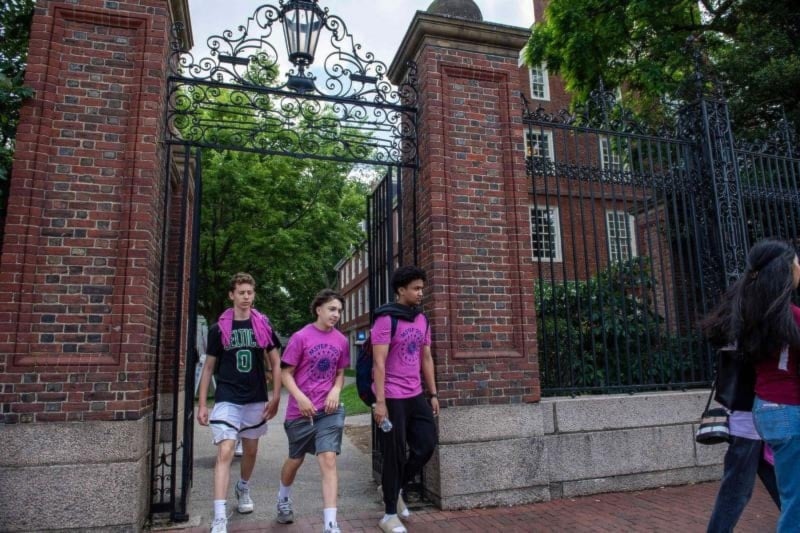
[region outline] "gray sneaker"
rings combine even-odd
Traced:
[[[238,505],[237,509],[239,513],[243,514],[252,513],[254,509],[254,504],[251,498],[249,488],[241,488],[237,481],[235,488],[235,494],[238,501]]]
[[[292,502],[290,498],[286,498],[280,499],[280,497],[277,501],[277,522],[281,524],[289,524],[293,523],[294,519],[292,507]]]

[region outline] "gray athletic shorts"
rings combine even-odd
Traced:
[[[235,440],[239,438],[257,439],[266,434],[268,426],[267,422],[263,417],[266,402],[257,402],[241,405],[228,402],[219,402],[214,405],[210,415],[209,424],[212,430],[214,445],[218,444],[224,440]]]
[[[289,457],[295,459],[300,458],[307,454],[314,455],[325,452],[334,452],[338,455],[341,451],[341,445],[345,419],[344,407],[340,405],[336,412],[327,415],[324,411],[318,412],[313,418],[313,425],[308,417],[303,417],[287,421],[283,423],[289,442]]]

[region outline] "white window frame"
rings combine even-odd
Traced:
[[[561,241],[560,218],[559,208],[545,205],[531,205],[529,211],[529,222],[532,252],[532,257],[534,261],[546,261],[561,262],[563,261]],[[554,257],[540,257],[536,255],[536,251],[537,247],[534,235],[534,215],[542,211],[549,211],[552,229],[551,236],[554,242]]]
[[[541,66],[529,68],[529,91],[532,99],[543,101],[550,101],[549,75],[547,69],[544,65],[539,65]],[[542,94],[540,95],[534,91],[534,78],[541,78],[542,90]]]
[[[625,166],[622,160],[621,154],[612,151],[610,140],[607,136],[601,136],[599,139],[600,157],[601,169],[617,172],[625,170]]]
[[[606,210],[606,229],[609,258],[609,262],[625,261],[637,256],[637,248],[635,226],[635,217],[625,211],[617,210]],[[622,239],[619,236],[613,237],[611,233],[612,231],[612,224],[615,226],[623,220],[626,221],[627,238],[630,256],[626,258],[619,257],[621,249],[614,245]]]
[[[543,136],[546,142],[547,148],[547,160],[553,162],[555,161],[554,152],[553,135],[551,130],[536,130],[532,131],[525,127],[524,138],[525,156],[534,155],[540,158],[540,155],[534,154],[530,145],[531,135],[539,137]]]

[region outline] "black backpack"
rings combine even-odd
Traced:
[[[372,348],[371,339],[369,335],[360,348],[358,353],[356,365],[356,386],[359,397],[366,405],[371,407],[376,401],[375,395],[372,389],[373,379],[373,366],[374,362]],[[390,316],[391,322],[390,344],[396,332],[398,323],[397,316]]]

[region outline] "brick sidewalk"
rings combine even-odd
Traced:
[[[704,532],[716,494],[718,482],[624,493],[613,493],[512,507],[457,511],[422,510],[414,513],[407,523],[409,533],[469,531],[491,532],[495,531],[510,532]],[[771,499],[757,481],[757,488],[736,529],[737,533],[774,531],[778,513]],[[322,531],[321,516],[301,517],[295,524],[288,526],[267,522],[237,523],[235,515],[229,522],[230,533],[255,531],[293,533]],[[341,516],[340,527],[344,533],[371,532],[379,531],[377,525],[378,515]],[[177,533],[206,533],[209,526],[167,530]]]

